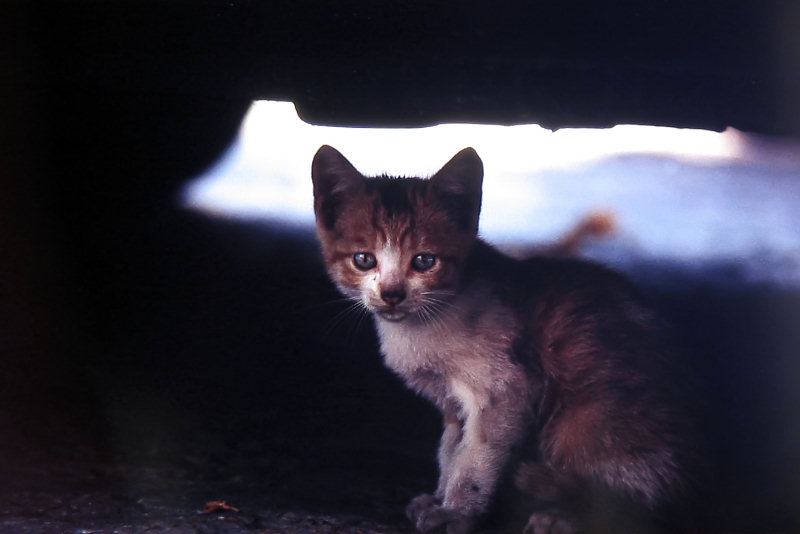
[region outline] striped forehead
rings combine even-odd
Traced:
[[[401,248],[408,245],[414,231],[416,217],[420,208],[418,194],[422,181],[417,180],[394,178],[378,178],[367,181],[373,185],[372,190],[374,195],[373,208],[373,224],[378,234],[378,241],[383,244]]]
[[[414,234],[414,226],[409,216],[401,219],[396,218],[392,219],[384,218],[376,224],[378,246],[400,250],[412,245]]]
[[[414,213],[420,198],[427,188],[427,181],[413,178],[396,178],[383,176],[367,180],[367,192],[375,195],[376,208],[390,218],[400,217]]]

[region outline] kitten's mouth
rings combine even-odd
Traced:
[[[378,312],[377,312],[380,317],[386,320],[393,322],[398,322],[403,320],[409,313],[399,310],[383,310]]]

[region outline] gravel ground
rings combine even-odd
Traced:
[[[377,468],[369,472],[370,463],[382,465],[386,476],[398,478],[397,467],[404,458],[395,453],[373,449],[352,450],[352,446],[318,439],[311,446],[289,441],[286,435],[264,433],[269,421],[260,420],[257,432],[245,430],[254,421],[228,420],[222,424],[190,415],[171,428],[169,442],[164,442],[164,435],[130,436],[129,447],[113,447],[61,420],[10,420],[5,416],[2,422],[0,510],[0,532],[29,533],[237,533],[241,532],[360,533],[410,532],[401,513],[405,502],[415,493],[411,486],[423,481],[407,475],[407,486],[384,487]]]

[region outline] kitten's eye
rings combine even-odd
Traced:
[[[419,254],[414,257],[412,261],[412,267],[416,270],[420,272],[426,271],[430,269],[435,265],[436,261],[436,256],[432,254]]]
[[[353,258],[353,262],[355,266],[359,269],[364,271],[369,270],[373,268],[377,265],[377,261],[374,255],[367,253],[362,252],[354,254]]]

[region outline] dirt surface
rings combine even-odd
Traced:
[[[319,436],[306,442],[281,432],[274,421],[215,415],[207,417],[184,413],[144,413],[136,406],[141,425],[114,429],[118,443],[98,443],[98,436],[56,418],[21,421],[4,415],[1,425],[0,465],[0,532],[37,533],[233,533],[246,532],[357,533],[409,532],[401,513],[405,502],[416,492],[414,486],[425,482],[422,468],[415,474],[399,472],[398,467],[408,468],[409,460],[397,452],[364,445],[360,447]],[[387,488],[381,477],[406,478],[401,485]],[[164,408],[150,405],[146,411]]]

